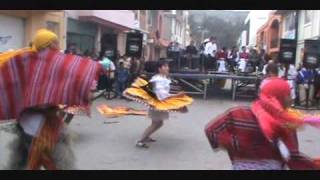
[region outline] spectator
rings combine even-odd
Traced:
[[[272,60],[270,60],[265,66],[264,70],[265,70],[264,76],[265,74],[264,78],[261,83],[259,89],[260,90],[263,85],[271,79],[269,78],[278,77],[279,75],[279,67],[277,63],[276,63]]]
[[[131,83],[136,79],[140,72],[140,64],[141,64],[139,59],[138,59],[134,57],[133,56],[131,65],[130,69],[130,73],[131,77],[130,83]]]
[[[76,55],[77,53],[77,49],[76,44],[72,43],[68,46],[68,47],[65,52],[65,54],[71,54]]]
[[[106,89],[107,92],[111,92],[112,90],[112,88],[114,80],[114,72],[116,68],[115,67],[114,63],[107,57],[107,52],[104,56],[104,57],[100,62],[106,71],[105,78],[106,78],[105,82],[105,86],[102,85],[103,89]]]
[[[261,48],[258,55],[259,60],[258,65],[260,73],[261,72],[263,68],[264,64],[266,64],[268,60],[267,54],[266,53],[264,49],[262,48]]]
[[[177,42],[171,42],[168,47],[167,50],[167,56],[168,58],[173,60],[171,65],[172,65],[174,69],[177,69],[178,67],[178,62],[180,58],[181,48],[180,50],[179,43]]]
[[[129,77],[129,71],[125,68],[124,67],[124,63],[122,62],[119,63],[119,67],[116,71],[116,96],[122,98],[122,94],[124,90],[125,90],[127,86],[127,82]]]
[[[320,68],[318,67],[315,71],[314,88],[315,86],[315,99],[317,102],[317,103],[319,107],[320,93]]]
[[[266,71],[266,77],[278,77],[279,75],[279,69],[278,64],[273,61],[271,61],[267,64]]]
[[[210,37],[210,41],[206,44],[205,48],[204,53],[206,57],[205,64],[205,71],[209,71],[207,70],[211,67],[214,69],[216,69],[216,63],[215,56],[217,51],[216,38],[212,37]]]
[[[245,67],[247,67],[247,63],[249,59],[249,53],[246,52],[246,49],[248,49],[244,46],[242,46],[241,50],[242,50],[239,54],[239,68],[241,72],[245,72],[247,68]]]
[[[88,58],[92,58],[92,53],[87,49],[84,53],[84,57]]]
[[[194,59],[193,57],[197,55],[198,52],[196,47],[194,45],[194,41],[192,41],[191,40],[190,45],[187,46],[186,49],[188,64],[188,66],[190,69],[194,67],[193,66],[194,62],[193,64]]]
[[[200,53],[201,65],[201,71],[204,71],[205,69],[206,61],[205,48],[206,44],[211,40],[207,39],[203,41],[203,44],[202,42],[199,48]]]
[[[314,92],[314,82],[315,74],[314,70],[310,68],[304,64],[300,71],[298,72],[297,81],[299,91],[299,95],[300,105],[305,106],[307,103],[312,105],[313,104]],[[309,96],[307,100],[307,92]]]
[[[291,97],[294,101],[296,98],[296,90],[295,92],[296,86],[296,80],[298,73],[294,65],[290,64],[281,64],[280,67],[282,75],[279,74],[280,77],[286,79],[290,87],[291,91]]]
[[[120,67],[120,63],[123,62],[124,68],[128,70],[130,70],[130,63],[128,59],[124,54],[122,57],[121,55],[118,61],[117,66],[118,67]]]
[[[256,71],[256,66],[258,66],[259,60],[258,53],[256,49],[255,48],[251,48],[250,50],[249,57],[249,62],[251,65],[253,69],[251,70]]]
[[[234,72],[234,68],[236,67],[236,63],[238,58],[239,57],[237,48],[234,45],[231,50],[228,51],[227,57],[227,61],[229,65],[231,73],[232,72]]]
[[[224,47],[219,51],[218,51],[216,55],[217,59],[218,68],[218,72],[225,72],[227,71],[226,66],[226,62],[227,56],[226,47]]]

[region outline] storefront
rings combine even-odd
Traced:
[[[98,28],[96,24],[88,22],[84,22],[77,20],[69,18],[68,17],[67,34],[67,46],[73,44],[79,49],[81,54],[85,54],[83,53],[88,52],[92,53],[96,47],[95,46],[95,41],[97,33]]]

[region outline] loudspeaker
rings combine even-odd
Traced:
[[[138,32],[132,32],[134,33],[129,33],[127,34],[126,49],[126,55],[132,57],[140,58],[142,56],[143,38],[143,34]]]
[[[148,73],[156,73],[157,71],[157,67],[158,61],[146,61],[144,66],[144,70]]]
[[[305,40],[304,54],[303,61],[307,64],[305,65],[312,67],[310,68],[315,68],[319,66],[320,52],[320,40]]]
[[[288,64],[295,64],[296,54],[297,42],[296,40],[288,39],[281,39],[280,44],[279,62],[281,63]]]

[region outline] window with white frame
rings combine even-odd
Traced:
[[[293,31],[295,28],[295,15],[296,17],[295,13],[292,13],[286,16],[285,26],[285,30],[286,32],[291,31]]]
[[[312,16],[312,12],[314,11],[310,10],[305,10],[304,13],[304,24],[307,25],[305,24],[310,24],[311,22]]]
[[[147,17],[148,21],[148,25],[150,25],[151,27],[152,23],[152,19],[153,17],[152,10],[147,10],[147,14],[148,18]]]
[[[47,29],[48,29],[53,32],[57,34],[58,36],[59,32],[59,23],[51,21],[47,21],[46,23]]]

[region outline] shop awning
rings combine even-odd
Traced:
[[[140,28],[136,28],[135,30],[139,31],[144,34],[149,34],[149,32],[144,30]]]
[[[115,29],[122,31],[129,31],[133,29],[130,27],[124,26],[107,20],[99,18],[100,17],[92,16],[79,16],[79,20],[88,21],[100,24],[101,25],[109,27]]]

